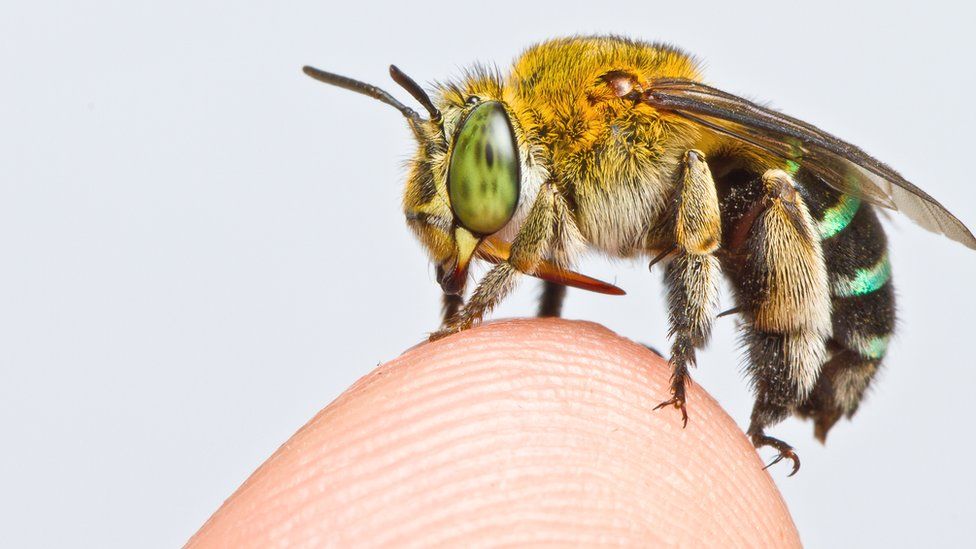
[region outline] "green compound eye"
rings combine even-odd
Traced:
[[[520,197],[520,166],[514,134],[507,114],[501,103],[493,101],[481,104],[473,109],[463,121],[453,149],[448,172],[448,191],[452,209],[458,221],[471,232],[482,235],[492,234],[503,228],[514,215]]]

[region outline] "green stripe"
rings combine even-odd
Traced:
[[[789,175],[794,176],[796,175],[800,168],[800,163],[794,160],[787,160],[786,165],[786,170]]]
[[[791,176],[795,176],[801,167],[801,163],[803,156],[803,149],[799,141],[791,138],[786,141],[790,148],[790,156],[786,162],[786,170]]]
[[[833,284],[834,295],[841,297],[859,296],[869,294],[883,287],[891,277],[891,268],[887,253],[885,253],[879,261],[872,268],[858,269],[853,277],[841,277]]]
[[[880,359],[885,356],[889,341],[889,336],[874,336],[866,338],[858,338],[852,342],[858,353],[864,357],[870,359]]]
[[[836,235],[845,229],[853,219],[859,208],[861,201],[858,197],[845,194],[843,194],[835,205],[825,211],[823,215],[823,219],[818,223],[818,229],[822,240],[828,239]]]

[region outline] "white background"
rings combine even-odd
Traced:
[[[0,544],[7,546],[171,547],[181,544],[278,445],[354,380],[416,342],[438,323],[438,288],[424,255],[405,228],[399,206],[404,162],[411,150],[410,136],[397,111],[374,101],[316,83],[299,72],[306,62],[393,88],[385,69],[393,61],[420,81],[448,78],[476,59],[505,66],[527,45],[551,36],[604,31],[674,43],[704,58],[710,83],[772,104],[865,147],[945,203],[970,226],[976,225],[972,168],[974,113],[973,16],[952,3],[926,2],[923,7],[781,2],[576,2],[565,0],[547,5],[499,0],[492,2],[302,3],[126,2],[23,2],[0,9]],[[787,480],[784,466],[772,470],[808,546],[958,544],[971,537],[976,469],[972,467],[975,371],[972,355],[976,253],[896,218],[889,224],[901,326],[882,377],[853,423],[839,423],[825,449],[812,438],[812,425],[790,419],[772,432],[798,446],[804,470]],[[598,321],[629,337],[664,348],[666,332],[659,275],[649,276],[644,265],[592,258],[581,269],[627,288],[625,299],[570,293],[565,315]],[[744,427],[752,401],[740,369],[733,319],[723,319],[695,375]],[[534,310],[535,283],[525,283],[495,316],[525,315]]]

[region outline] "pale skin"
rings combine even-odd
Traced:
[[[684,430],[672,415],[652,412],[669,386],[670,366],[645,348],[592,323],[550,319],[491,322],[435,342],[420,344],[362,378],[296,433],[236,491],[187,544],[192,547],[345,546],[431,546],[579,544],[666,546],[799,546],[799,538],[785,504],[746,435],[701,387],[690,382],[686,394],[693,416]]]

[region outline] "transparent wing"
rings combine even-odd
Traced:
[[[802,121],[701,83],[679,79],[659,79],[642,93],[642,100],[658,109],[672,112],[713,131],[735,138],[788,161],[796,162],[815,173],[825,182],[839,191],[857,196],[877,205],[900,211],[924,228],[976,249],[976,239],[967,227],[935,199],[905,179],[893,169],[856,147]]]

